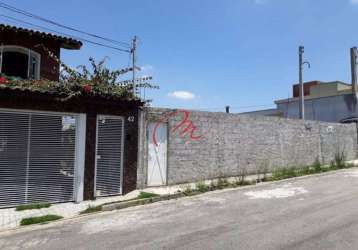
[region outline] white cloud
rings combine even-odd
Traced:
[[[154,67],[151,65],[142,65],[144,66],[140,66],[142,72],[146,72],[154,70]]]
[[[358,0],[350,0],[350,3],[354,5],[357,5],[358,4]]]
[[[187,91],[175,91],[167,94],[169,95],[167,96],[174,98],[184,100],[191,100],[195,98],[195,94],[192,93]]]

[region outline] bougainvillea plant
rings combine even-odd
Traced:
[[[78,66],[75,70],[66,65],[61,61],[46,48],[44,47],[50,57],[57,61],[61,65],[60,77],[59,81],[52,81],[45,79],[35,80],[23,79],[0,74],[0,88],[9,88],[45,92],[56,94],[63,96],[62,100],[66,100],[75,96],[84,95],[91,95],[105,97],[110,97],[137,100],[141,100],[133,92],[133,84],[129,81],[121,81],[120,76],[133,70],[131,68],[116,70],[110,70],[105,65],[106,57],[97,63],[93,58],[89,58],[90,68],[84,65]],[[137,85],[137,87],[146,88],[159,88],[147,82]]]
[[[5,76],[0,76],[0,84],[7,84],[9,81]]]

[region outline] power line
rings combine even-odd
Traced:
[[[253,108],[259,108],[268,107],[272,107],[276,104],[264,104],[262,105],[243,106],[230,106],[230,109],[240,110],[244,109]],[[213,110],[223,111],[225,110],[225,106],[219,107],[206,107],[200,106],[195,109],[204,110]]]
[[[17,8],[0,1],[0,7],[19,14],[32,18],[46,22],[59,27],[73,31],[90,36],[99,39],[109,42],[118,44],[119,45],[124,46],[129,48],[130,44],[112,39],[101,36],[91,33],[74,28],[48,19],[31,13]]]
[[[75,39],[92,44],[108,48],[124,52],[130,53],[132,51],[124,49],[108,45],[97,42],[92,41],[81,37],[74,36],[61,32],[55,30],[42,26],[38,25],[16,18],[1,14],[0,15],[0,16],[11,20],[25,24],[45,30],[50,31],[50,32],[65,36],[72,37]]]
[[[267,107],[273,106],[276,104],[263,104],[265,105],[260,105],[246,106],[234,107],[236,106],[232,107],[234,106],[230,106],[230,108],[237,109],[241,109],[252,108]]]

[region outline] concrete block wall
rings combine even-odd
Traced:
[[[143,112],[143,129],[150,122],[163,121],[168,123],[168,156],[167,175],[168,184],[176,184],[220,177],[238,176],[243,169],[249,174],[254,174],[266,168],[271,172],[274,168],[301,166],[312,164],[317,158],[324,163],[329,163],[334,157],[336,153],[344,151],[347,159],[355,159],[357,155],[357,129],[355,124],[343,124],[296,120],[272,117],[193,111],[186,111],[189,116],[187,121],[174,132],[173,130],[183,121],[184,112],[172,110],[149,108]],[[147,141],[150,131],[141,134],[142,146],[140,154],[141,164],[138,168],[138,187],[146,186]],[[185,130],[191,122],[192,127]],[[192,131],[194,139],[189,138]]]

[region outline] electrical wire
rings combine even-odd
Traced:
[[[110,38],[108,38],[91,33],[74,28],[54,21],[48,19],[31,13],[27,11],[23,10],[17,8],[0,1],[0,7],[19,14],[32,18],[45,22],[46,22],[59,27],[73,31],[90,36],[99,39],[109,42],[113,43],[126,47],[130,48],[130,44],[125,42],[118,41]]]
[[[81,37],[74,36],[61,32],[55,30],[42,26],[38,25],[16,18],[1,14],[0,13],[0,17],[2,17],[18,22],[29,25],[33,27],[37,27],[37,28],[49,31],[49,32],[54,33],[68,37],[71,37],[77,40],[100,46],[124,52],[130,53],[130,50],[128,50],[112,46],[104,44],[97,42],[92,41]]]
[[[244,106],[238,106],[234,107],[230,106],[230,110],[239,110],[251,108],[257,108],[268,107],[272,107],[276,104],[262,104],[264,105],[260,105]],[[210,110],[214,112],[219,111],[224,111],[225,109],[225,107],[206,107],[200,106],[195,109],[202,110]]]
[[[267,107],[273,106],[276,104],[264,104],[262,105],[258,105],[248,106],[232,107],[230,105],[230,108],[235,109],[243,109],[252,108]]]

